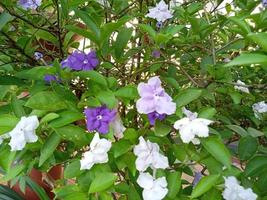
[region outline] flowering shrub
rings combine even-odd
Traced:
[[[246,0],[222,1],[152,0],[0,0],[0,170],[2,182],[8,182],[11,186],[17,184],[23,193],[28,186],[43,200],[49,199],[43,189],[29,178],[31,172],[34,168],[45,174],[55,166],[63,166],[64,176],[58,180],[45,177],[57,199],[72,200],[98,199],[103,200],[115,199],[174,200],[200,199],[205,200],[267,200],[267,121],[267,16],[266,1]]]

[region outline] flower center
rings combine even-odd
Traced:
[[[102,115],[97,115],[96,118],[97,120],[101,120],[103,118]]]
[[[88,62],[88,60],[86,59],[82,62],[85,64],[89,63]]]

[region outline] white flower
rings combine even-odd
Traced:
[[[159,152],[160,148],[159,148],[158,144],[150,142],[148,139],[147,143],[142,136],[140,137],[139,138],[139,144],[134,147],[134,153],[137,157],[136,162],[136,166],[137,170],[141,171],[145,171],[148,167],[150,167],[154,169],[165,169],[169,166],[167,157],[166,157]]]
[[[147,17],[155,19],[159,22],[163,22],[167,20],[168,19],[172,18],[173,16],[169,10],[168,9],[168,5],[162,0],[156,5],[156,7],[149,9],[149,13],[145,16]]]
[[[249,93],[249,89],[247,88],[245,83],[239,80],[236,82],[238,85],[234,86],[235,89],[241,91],[245,93]]]
[[[123,134],[126,129],[123,124],[118,114],[116,118],[111,124],[111,126],[113,129],[115,137],[119,139],[123,138]]]
[[[165,177],[161,177],[157,179],[155,179],[148,173],[141,173],[138,178],[137,181],[138,184],[144,189],[142,193],[143,199],[146,200],[160,200],[164,198],[168,192],[167,186],[167,182]]]
[[[185,109],[183,109],[184,113],[187,117],[181,119],[175,122],[174,127],[175,129],[179,130],[181,139],[185,143],[193,142],[194,144],[198,144],[200,143],[197,137],[195,136],[202,137],[208,137],[209,135],[209,130],[208,125],[212,123],[213,121],[206,119],[201,118],[197,118],[197,113],[193,113]]]
[[[225,180],[225,189],[222,194],[223,194],[223,198],[226,200],[256,200],[257,198],[257,196],[250,188],[246,189],[244,187],[240,186],[238,181],[235,177],[231,176],[231,177],[224,178]]]
[[[81,166],[81,170],[85,169],[89,169],[95,164],[100,163],[104,163],[108,162],[108,156],[107,152],[110,150],[111,146],[111,142],[106,139],[100,139],[99,135],[100,134],[96,133],[93,139],[90,144],[90,150],[84,153],[83,157],[80,162]]]
[[[259,118],[260,118],[260,115],[259,114],[267,112],[267,104],[263,101],[256,103],[252,105],[252,108],[256,117]]]
[[[33,143],[37,141],[38,139],[37,135],[36,135],[35,131],[38,127],[39,126],[39,122],[37,116],[31,116],[27,117],[22,117],[21,119],[16,126],[12,131],[8,133],[10,135],[11,139],[9,143],[10,147],[11,147],[11,151],[14,151],[21,150],[25,147],[26,143]]]

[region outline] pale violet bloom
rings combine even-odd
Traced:
[[[19,0],[19,2],[18,2],[20,6],[24,8],[25,10],[30,9],[35,9],[41,5],[42,1],[43,0]]]
[[[210,125],[213,121],[207,119],[201,118],[197,118],[197,113],[193,113],[188,110],[184,109],[183,110],[183,111],[186,116],[186,117],[179,120],[175,122],[174,127],[175,129],[179,130],[180,135],[181,139],[184,143],[188,143],[191,142],[195,144],[199,144],[200,143],[197,137],[208,137],[209,135],[209,130],[208,125]]]
[[[255,200],[257,199],[257,195],[253,192],[251,188],[246,189],[240,185],[238,181],[235,177],[231,176],[229,177],[225,177],[225,189],[222,194],[223,194],[223,198],[226,200]]]
[[[112,128],[114,132],[114,136],[118,139],[124,138],[123,137],[124,135],[123,134],[126,129],[123,124],[121,119],[119,115],[118,114],[113,122],[111,122],[111,128]]]
[[[153,112],[157,112],[159,114],[165,114],[170,115],[175,113],[176,109],[176,105],[173,101],[172,103],[172,99],[165,91],[163,87],[162,89],[161,82],[158,76],[154,76],[156,77],[149,78],[148,83],[142,83],[144,82],[139,83],[138,88],[138,92],[141,97],[136,103],[137,111],[142,114],[148,114]]]
[[[153,169],[165,169],[169,166],[167,157],[166,157],[159,152],[160,150],[158,144],[150,142],[148,139],[147,143],[142,136],[140,137],[139,138],[139,144],[134,147],[134,153],[137,157],[135,164],[136,164],[136,169],[139,171],[144,171],[149,167],[151,167]]]
[[[161,177],[157,179],[155,179],[148,173],[140,173],[139,178],[138,176],[137,182],[139,185],[139,186],[143,188],[143,190],[142,195],[144,200],[161,200],[167,195],[168,191],[167,186],[167,182],[165,177]]]
[[[245,93],[250,93],[248,88],[245,83],[240,80],[239,80],[235,83],[237,84],[239,84],[234,86],[235,89]]]
[[[267,112],[267,104],[263,101],[256,103],[252,105],[252,108],[254,112],[255,117],[259,118],[258,119],[262,118],[260,116],[260,114]]]
[[[173,16],[170,10],[168,10],[168,5],[162,0],[156,5],[156,7],[149,9],[149,13],[145,16],[147,17],[155,19],[159,22],[164,22],[169,19],[173,17]]]
[[[22,117],[20,121],[18,122],[16,126],[12,131],[8,133],[11,138],[9,144],[11,148],[11,151],[17,151],[21,150],[25,147],[26,143],[33,143],[37,141],[38,139],[36,132],[35,132],[39,125],[39,122],[37,116],[30,116],[28,117]]]
[[[96,133],[93,139],[90,144],[90,150],[86,152],[83,154],[83,158],[80,161],[81,166],[80,169],[82,170],[87,169],[91,169],[91,168],[94,164],[101,163],[107,163],[108,161],[108,156],[107,152],[110,150],[111,146],[111,142],[106,139],[102,138],[101,140],[98,133]]]

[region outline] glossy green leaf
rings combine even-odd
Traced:
[[[97,174],[95,178],[91,184],[89,189],[89,193],[92,193],[104,191],[112,186],[117,178],[117,176],[112,173],[111,173],[103,172],[105,173],[101,173]]]
[[[64,126],[65,126],[74,122],[80,120],[84,119],[84,114],[83,114],[79,112],[73,111],[67,110],[69,111],[64,111],[58,114],[59,116],[59,117],[53,120],[49,123],[50,126],[54,128],[58,128]]]
[[[201,96],[202,92],[203,91],[199,89],[195,89],[189,88],[191,89],[187,89],[180,92],[179,93],[175,98],[176,105],[179,107],[180,107],[184,106],[197,99]]]
[[[266,32],[263,32],[259,33],[252,33],[247,36],[247,37],[253,41],[262,48],[263,48],[263,50],[267,52],[267,42],[266,37],[267,39],[267,34]]]
[[[220,162],[225,166],[228,168],[231,168],[232,161],[231,160],[231,155],[228,149],[227,148],[219,138],[214,136],[211,136],[207,138],[201,140],[201,142],[204,147],[216,160]]]
[[[131,28],[122,28],[119,32],[114,45],[115,55],[115,56],[118,60],[122,55],[123,57],[125,47],[126,47],[128,42],[130,39],[132,35],[133,29]]]
[[[181,184],[181,172],[177,171],[173,171],[175,172],[170,172],[167,177],[168,187],[168,192],[167,196],[172,199],[174,199],[180,190]]]
[[[258,148],[258,144],[257,139],[251,136],[245,136],[247,137],[243,137],[239,140],[238,149],[239,158],[242,160],[247,160],[251,158],[256,152]]]
[[[259,176],[265,169],[266,171],[267,165],[267,161],[266,156],[256,156],[250,160],[247,164],[245,170],[245,175],[249,177],[252,176],[252,177],[255,176]]]
[[[80,165],[80,160],[76,160],[67,165],[65,169],[64,170],[64,178],[69,179],[74,178],[80,175],[81,174]]]
[[[155,135],[161,137],[163,137],[169,134],[172,128],[169,126],[165,124],[158,120],[156,120],[155,125]]]

